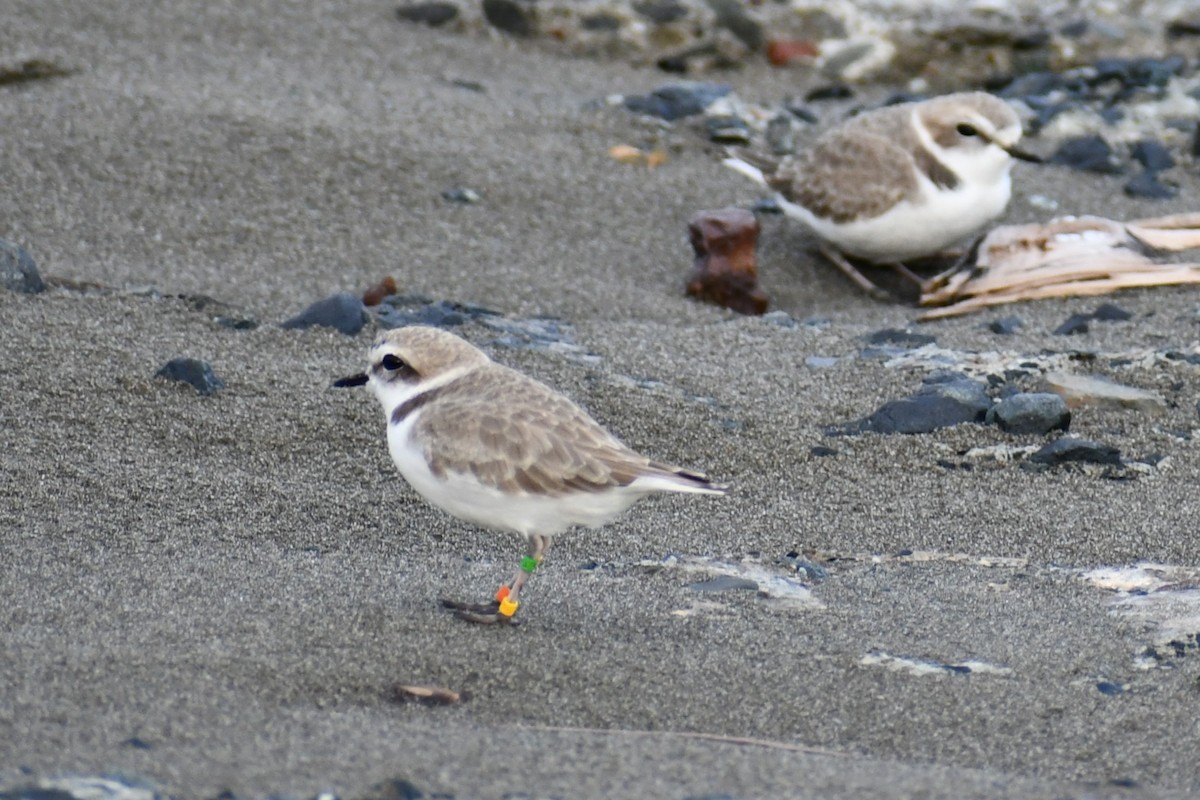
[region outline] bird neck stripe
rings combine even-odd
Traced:
[[[918,143],[913,152],[914,163],[919,171],[939,189],[954,190],[959,186],[960,181],[958,175],[935,154],[942,148],[934,141],[926,127],[915,112],[909,120]]]
[[[410,397],[393,409],[389,417],[391,424],[398,425],[413,413],[435,399],[441,394],[452,384],[467,373],[469,369],[455,369],[430,382],[427,388],[414,396]]]

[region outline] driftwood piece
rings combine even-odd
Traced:
[[[1156,263],[1153,253],[1200,248],[1200,213],[1187,213],[1123,223],[1099,217],[1060,217],[1043,224],[1002,226],[990,231],[977,247],[974,263],[934,277],[923,283],[920,304],[931,308],[918,318],[924,320],[956,316],[987,307],[1026,300],[1056,297],[1103,295],[1126,288],[1200,283],[1200,263]]]

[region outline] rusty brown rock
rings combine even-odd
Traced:
[[[752,212],[738,207],[697,212],[688,222],[690,240],[695,252],[694,268],[687,284],[687,294],[744,314],[762,315],[768,308],[768,298],[757,284],[757,265],[756,248],[759,225]]]
[[[375,306],[380,304],[386,296],[397,294],[398,290],[397,284],[393,276],[388,275],[376,284],[365,291],[362,297],[363,304],[366,306]]]

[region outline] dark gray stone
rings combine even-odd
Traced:
[[[1050,159],[1050,163],[1059,164],[1078,170],[1107,174],[1120,174],[1123,170],[1121,163],[1108,143],[1099,134],[1094,134],[1065,140]]]
[[[655,23],[662,24],[673,22],[687,16],[688,12],[687,8],[674,0],[649,0],[645,2],[640,2],[633,5],[634,10],[639,14]]]
[[[1178,189],[1160,180],[1157,173],[1145,170],[1128,181],[1123,188],[1124,193],[1129,196],[1150,199],[1172,199],[1178,194]]]
[[[385,302],[376,309],[376,320],[382,327],[390,329],[415,325],[425,325],[447,329],[459,326],[468,321],[468,316],[459,304],[447,301],[438,301],[427,304],[417,304],[406,307],[398,307]]]
[[[364,326],[367,317],[364,305],[358,296],[348,293],[340,293],[314,303],[299,314],[283,322],[280,326],[286,329],[302,329],[314,326],[321,326],[333,328],[344,334],[352,336],[358,334]]]
[[[628,96],[624,99],[625,107],[632,111],[658,117],[668,121],[672,121],[703,113],[706,108],[718,99],[732,92],[731,86],[721,84],[690,82],[682,82],[658,87],[649,94]]]
[[[709,118],[705,120],[706,129],[710,140],[716,143],[740,145],[749,144],[752,138],[752,134],[748,124],[743,120],[735,116],[723,115]]]
[[[1074,314],[1052,332],[1056,335],[1077,335],[1089,332],[1089,324],[1093,317],[1091,314]]]
[[[1099,321],[1127,321],[1133,318],[1133,314],[1117,305],[1112,303],[1103,303],[1092,312],[1092,318]]]
[[[1119,448],[1089,440],[1070,437],[1063,437],[1046,445],[1033,454],[1029,459],[1032,463],[1053,466],[1071,462],[1083,462],[1118,466],[1122,464]]]
[[[532,20],[532,3],[521,0],[483,0],[482,6],[486,20],[494,27],[507,33],[517,36],[528,36],[534,32],[534,24]]]
[[[1019,316],[1014,315],[1010,315],[994,321],[989,324],[989,330],[994,333],[1000,335],[1012,335],[1024,324]]]
[[[208,363],[199,359],[189,358],[175,358],[166,363],[155,375],[159,377],[189,384],[201,395],[209,396],[226,387],[223,381],[217,377]]]
[[[0,239],[0,283],[8,290],[21,293],[32,294],[43,292],[46,288],[32,257],[26,250],[11,241]]]
[[[689,584],[688,588],[695,592],[708,593],[716,593],[730,591],[758,591],[758,584],[753,580],[726,575],[722,575],[707,580]]]
[[[1015,434],[1044,434],[1054,430],[1069,431],[1071,414],[1063,397],[1053,393],[1017,393],[1003,400],[987,411],[986,422],[997,424],[1004,432]]]
[[[747,4],[740,0],[707,0],[708,4],[715,14],[717,24],[727,29],[752,51],[757,52],[764,48],[765,38],[761,24],[747,13]]]
[[[1176,162],[1164,144],[1154,139],[1144,139],[1135,143],[1131,148],[1131,157],[1143,165],[1147,172],[1157,172],[1174,167]]]
[[[466,187],[453,187],[442,192],[442,198],[450,202],[468,204],[473,204],[481,202],[482,198],[478,192]]]
[[[899,329],[883,329],[870,334],[867,338],[867,342],[872,345],[894,345],[902,347],[916,348],[936,342],[936,337],[928,334],[919,334]]]
[[[458,8],[451,3],[432,0],[428,2],[419,2],[399,7],[396,12],[399,18],[407,21],[424,24],[433,27],[438,27],[456,18],[459,13]]]
[[[887,434],[915,434],[924,433],[959,424],[983,422],[992,404],[983,384],[960,375],[944,374],[928,382],[914,396],[888,402],[868,417],[829,432],[834,434],[849,435],[868,432]]]

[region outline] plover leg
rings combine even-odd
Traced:
[[[496,594],[496,599],[490,603],[474,605],[447,600],[442,601],[443,606],[454,610],[457,617],[462,620],[478,624],[516,624],[513,618],[520,605],[518,598],[522,588],[543,560],[550,543],[550,537],[534,534],[529,536],[527,553],[514,577],[509,583],[502,585]]]
[[[821,243],[819,249],[823,255],[858,286],[873,298],[883,301],[893,301],[892,295],[872,282],[847,260],[842,253],[825,243]]]

